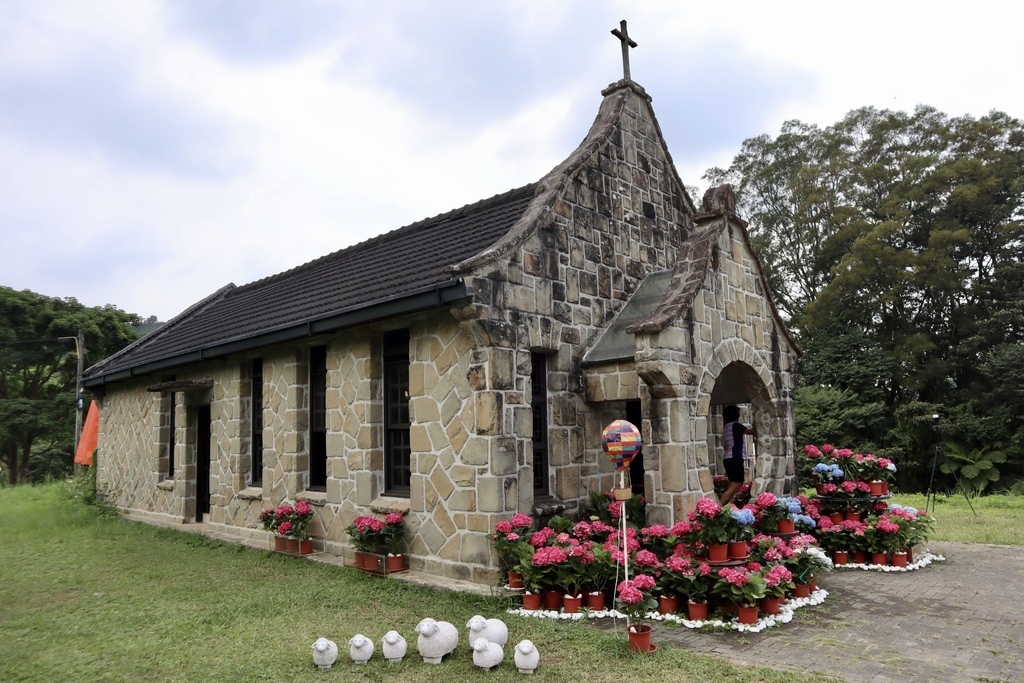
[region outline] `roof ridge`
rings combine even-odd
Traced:
[[[262,286],[274,281],[281,280],[348,252],[357,251],[371,245],[415,230],[427,225],[438,223],[455,218],[470,212],[482,210],[533,190],[538,183],[533,182],[528,184],[491,196],[433,216],[421,219],[401,227],[377,235],[280,272],[239,286],[234,293],[239,294],[258,286]]]

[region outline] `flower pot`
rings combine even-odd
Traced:
[[[816,577],[812,575],[808,581],[808,585],[812,594],[817,590],[817,586]]]
[[[828,515],[831,520],[834,524],[838,524],[844,521],[844,514],[839,512],[835,512]]]
[[[822,495],[824,490],[824,484],[817,483],[813,485],[818,495]]]
[[[274,551],[285,551],[287,548],[287,539],[283,536],[275,535],[273,541],[274,539]]]
[[[887,553],[876,553],[872,552],[871,555],[871,563],[877,565],[886,565],[888,560]]]
[[[759,603],[760,610],[767,615],[775,615],[779,614],[780,608],[783,598],[781,597],[776,597],[772,598],[764,598]]]
[[[865,564],[867,560],[866,551],[854,551],[851,558],[853,563],[860,564]]]
[[[687,603],[688,618],[693,621],[699,621],[706,620],[708,615],[708,606],[707,602],[696,603],[691,601]]]
[[[525,592],[522,596],[523,609],[532,611],[540,609],[542,602],[542,597],[540,593]]]
[[[907,553],[903,552],[892,553],[891,560],[892,566],[902,567],[906,567],[908,564],[908,558]]]
[[[870,495],[875,496],[879,496],[883,495],[883,482],[879,480],[874,480],[869,482]]]
[[[726,562],[729,558],[729,549],[728,544],[713,544],[708,546],[708,562]]]
[[[811,591],[809,584],[795,584],[793,591],[793,598],[806,598],[810,597]]]
[[[908,564],[914,564],[913,553],[913,546],[909,546],[903,550],[906,553],[907,557]]]
[[[844,515],[844,519],[847,521],[861,521],[861,513],[853,511],[847,511]]]
[[[523,588],[523,578],[521,573],[512,571],[508,571],[508,587],[512,589],[516,589]]]
[[[738,622],[742,624],[756,624],[758,620],[758,609],[757,604],[753,606],[738,606]]]
[[[746,559],[749,555],[749,545],[744,541],[740,541],[736,542],[730,542],[728,545],[728,558],[733,560],[740,559]]]
[[[380,572],[382,568],[381,556],[373,553],[369,553],[363,552],[363,569],[372,572]]]
[[[300,549],[300,541],[298,538],[290,537],[286,537],[286,551],[294,553],[299,553]]]
[[[658,595],[659,609],[659,614],[670,614],[678,611],[679,603],[679,598],[676,596]]]
[[[779,534],[790,534],[795,532],[795,523],[790,519],[784,519],[778,521],[777,526]]]
[[[562,593],[557,590],[544,590],[542,593],[544,609],[557,611],[561,609],[562,605]]]
[[[562,609],[565,614],[573,614],[578,613],[583,603],[584,599],[582,593],[575,596],[565,594],[562,598]]]
[[[886,495],[889,494],[889,485],[887,481],[882,481],[881,484],[882,495]]]
[[[299,542],[299,554],[311,554],[313,551],[313,539],[300,539]]]
[[[639,624],[630,627],[628,632],[629,650],[636,652],[648,653],[652,651],[652,646],[651,642],[652,630],[651,626],[644,624]]]
[[[404,558],[402,554],[388,554],[386,560],[386,568],[388,573],[402,571],[405,569],[404,562]]]
[[[833,563],[836,565],[844,565],[848,563],[849,559],[849,555],[848,551],[833,551]]]
[[[585,598],[587,607],[592,610],[600,611],[605,609],[605,595],[603,591],[594,591],[586,594]]]

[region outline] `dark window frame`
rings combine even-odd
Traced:
[[[250,485],[259,486],[263,481],[263,407],[263,396],[264,366],[262,358],[254,358],[250,363]]]
[[[327,452],[326,447],[327,425],[326,402],[327,376],[327,346],[312,346],[309,351],[309,373],[308,434],[309,438],[308,451],[309,464],[307,489],[314,491],[326,491],[327,477]]]
[[[533,420],[532,439],[533,489],[534,498],[550,496],[549,437],[547,362],[548,358],[546,354],[535,352],[531,354],[531,396],[530,403]]]
[[[387,332],[383,335],[382,364],[384,473],[384,491],[386,495],[409,497],[411,493],[411,420],[409,394],[409,330],[403,329]]]
[[[176,435],[176,422],[177,392],[172,391],[167,393],[167,400],[168,404],[166,425],[167,428],[166,460],[167,466],[164,474],[167,479],[175,479],[175,457]]]

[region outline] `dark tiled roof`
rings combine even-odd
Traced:
[[[257,346],[257,340],[264,345],[345,326],[344,320],[364,322],[374,318],[375,306],[380,319],[389,309],[385,306],[452,283],[453,276],[445,269],[483,251],[503,237],[527,209],[535,194],[536,183],[430,218],[426,219],[333,253],[276,275],[239,287],[229,285],[184,312],[159,329],[86,371],[86,386],[165,369]],[[316,320],[322,323],[319,327],[311,326]]]

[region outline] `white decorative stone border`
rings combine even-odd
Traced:
[[[904,572],[917,570],[929,565],[933,562],[945,561],[944,556],[933,554],[927,551],[922,558],[905,567],[901,567],[884,564],[849,563],[833,566],[837,570],[855,569],[872,571],[893,572]]]
[[[828,597],[828,592],[820,588],[806,598],[791,598],[781,604],[779,614],[762,616],[755,624],[740,624],[734,620],[726,621],[719,619],[713,619],[692,621],[673,614],[662,614],[655,612],[650,612],[645,615],[646,620],[670,622],[690,628],[706,628],[718,630],[732,630],[755,633],[766,628],[790,622],[794,611],[802,607],[821,604]],[[597,611],[587,610],[572,614],[567,614],[560,611],[546,610],[526,610],[518,608],[506,610],[510,614],[534,618],[570,620],[574,621],[586,618],[618,618],[625,619],[626,615],[614,609]]]

